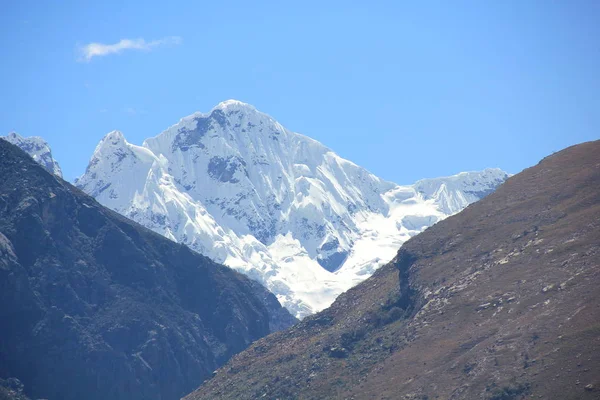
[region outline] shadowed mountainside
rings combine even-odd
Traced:
[[[274,330],[289,327],[295,320],[264,288],[240,274],[165,238],[105,208],[76,188],[49,173],[16,146],[0,139],[0,321],[0,378],[19,378],[30,397],[43,397],[51,400],[86,399],[147,399],[164,400],[177,399],[197,386],[217,368],[252,342]]]
[[[509,179],[492,194],[456,215],[438,223],[405,243],[394,260],[376,272],[372,277],[340,296],[331,307],[304,320],[290,329],[259,340],[218,370],[216,376],[185,399],[317,399],[324,398],[357,399],[510,399],[531,398],[597,399],[600,394],[600,179],[600,140],[571,147],[544,159],[537,165]]]

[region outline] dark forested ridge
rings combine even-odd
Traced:
[[[105,399],[150,399],[163,400],[178,399],[195,388],[233,355],[273,330],[290,326],[295,320],[265,289],[240,274],[144,228],[98,204],[94,199],[46,171],[17,147],[0,139],[0,379],[6,382],[23,382],[26,395],[54,400]],[[7,386],[0,389],[3,396],[18,392]]]
[[[392,262],[378,270],[372,277],[340,296],[331,307],[304,320],[290,329],[259,340],[218,370],[216,376],[185,399],[323,399],[519,399],[526,398],[563,399],[597,399],[600,395],[600,200],[600,140],[571,147],[546,158],[537,165],[510,178],[494,193],[406,242]]]

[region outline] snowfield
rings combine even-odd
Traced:
[[[97,146],[85,174],[76,180],[76,185],[108,207],[173,240],[184,244],[259,281],[275,294],[283,305],[300,318],[325,308],[341,293],[370,276],[378,267],[392,259],[403,242],[440,220],[459,211],[491,192],[509,176],[499,169],[462,173],[451,177],[421,180],[410,186],[400,186],[379,178],[353,163],[340,157],[317,141],[286,129],[271,117],[242,102],[230,100],[218,105],[209,112],[192,114],[139,146],[128,143],[120,132],[114,131],[105,136]]]

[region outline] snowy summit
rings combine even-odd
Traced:
[[[19,147],[26,152],[36,161],[53,174],[62,178],[62,171],[57,161],[53,158],[51,150],[48,144],[45,140],[38,136],[24,138],[15,132],[12,132],[6,136],[0,136],[0,138],[5,140]]]
[[[100,141],[83,176],[75,184],[105,205],[169,238],[184,244],[261,282],[278,297],[281,303],[298,316],[302,317],[327,307],[338,295],[368,277],[382,264],[391,260],[403,242],[432,224],[458,211],[492,191],[507,178],[507,174],[497,169],[466,173],[447,178],[422,180],[411,186],[400,186],[379,178],[353,163],[340,157],[317,141],[286,129],[271,117],[240,101],[229,100],[219,104],[208,113],[194,113],[139,146],[128,143],[120,132],[113,131]]]

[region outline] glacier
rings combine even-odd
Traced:
[[[403,242],[442,219],[457,212],[491,192],[510,175],[499,169],[467,172],[448,177],[421,180],[412,185],[402,186],[381,179],[355,164],[340,157],[324,145],[306,136],[288,130],[270,116],[243,102],[230,100],[219,104],[207,113],[198,112],[186,117],[156,136],[146,139],[141,146],[129,143],[120,131],[110,132],[98,143],[84,174],[73,182],[104,205],[173,240],[181,243],[260,282],[276,295],[280,303],[300,318],[326,308],[340,294],[368,277],[379,267],[392,259]]]

